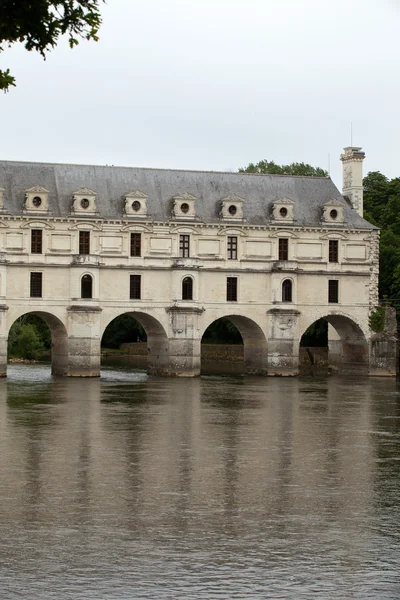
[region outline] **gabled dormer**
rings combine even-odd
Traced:
[[[295,221],[294,208],[294,202],[290,199],[286,197],[283,197],[278,199],[273,203],[272,208],[272,220],[276,222],[283,223],[292,223]]]
[[[49,191],[43,187],[37,185],[30,188],[25,191],[25,197],[24,212],[35,213],[45,213],[49,211],[48,202]]]
[[[332,199],[325,203],[323,207],[322,220],[324,223],[335,224],[343,224],[344,222],[343,204],[339,200],[335,199]]]
[[[243,220],[243,205],[244,199],[238,196],[229,196],[222,199],[221,202],[220,216],[223,220],[230,221],[239,221]]]
[[[95,199],[96,201],[96,192],[86,187],[78,189],[74,192],[73,199],[73,203],[71,213],[77,215],[93,215],[97,214]]]
[[[147,194],[138,190],[129,193],[125,195],[125,205],[124,210],[126,215],[130,217],[136,216],[137,217],[143,217],[147,216]]]
[[[172,215],[176,218],[185,219],[191,219],[195,218],[196,214],[195,209],[195,205],[196,197],[186,192],[184,193],[173,197]]]

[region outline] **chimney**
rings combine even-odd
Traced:
[[[340,157],[343,164],[343,195],[348,197],[354,209],[363,217],[363,187],[362,164],[365,157],[365,152],[361,151],[361,147],[346,147]]]

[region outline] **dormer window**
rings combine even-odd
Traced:
[[[237,207],[233,204],[229,206],[228,210],[231,216],[234,216],[237,212]]]
[[[25,201],[24,212],[35,212],[35,213],[48,211],[48,199],[49,191],[41,186],[34,186],[25,191]]]
[[[294,202],[288,198],[284,197],[275,201],[272,206],[272,217],[273,221],[289,223],[294,221]]]
[[[97,214],[96,203],[96,192],[87,188],[80,188],[74,194],[73,199],[72,214],[88,214],[93,215]]]
[[[125,214],[128,216],[142,217],[147,216],[147,194],[138,190],[126,194],[125,199]]]
[[[173,197],[173,205],[172,212],[174,217],[181,218],[192,219],[196,217],[195,209],[195,205],[196,197],[186,192],[177,196]]]
[[[324,205],[322,217],[322,221],[326,223],[338,224],[342,224],[344,221],[343,208],[343,204],[339,200],[333,199]]]
[[[243,205],[244,199],[237,196],[229,196],[221,200],[221,204],[220,217],[225,220],[233,220],[237,221],[243,219]]]

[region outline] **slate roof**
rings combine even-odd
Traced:
[[[172,198],[187,192],[196,197],[195,205],[196,215],[200,221],[220,223],[219,213],[222,199],[232,195],[243,198],[243,212],[247,225],[266,225],[271,221],[272,205],[278,199],[284,197],[294,201],[295,226],[321,226],[322,206],[334,198],[344,206],[345,228],[377,229],[357,214],[343,197],[330,178],[192,171],[125,167],[0,161],[0,187],[4,188],[4,209],[13,216],[22,214],[26,190],[37,185],[49,190],[49,208],[52,216],[69,216],[75,190],[87,187],[96,192],[96,205],[100,217],[124,219],[125,194],[138,190],[147,194],[147,210],[149,219],[161,221],[171,220]]]

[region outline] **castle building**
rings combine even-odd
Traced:
[[[148,369],[152,373],[191,376],[200,374],[201,339],[208,326],[221,316],[231,319],[243,337],[246,372],[274,375],[292,375],[298,372],[299,342],[304,331],[322,316],[330,323],[330,361],[337,367],[369,368],[371,372],[380,372],[378,363],[371,361],[369,315],[378,303],[378,230],[362,217],[362,162],[365,156],[360,148],[349,147],[341,157],[344,170],[344,196],[328,178],[96,166],[0,161],[0,374],[6,374],[7,335],[16,318],[33,311],[44,319],[52,333],[52,367],[55,374],[78,376],[98,376],[100,369],[100,342],[105,329],[113,319],[125,313],[133,315],[146,330],[148,342]]]

